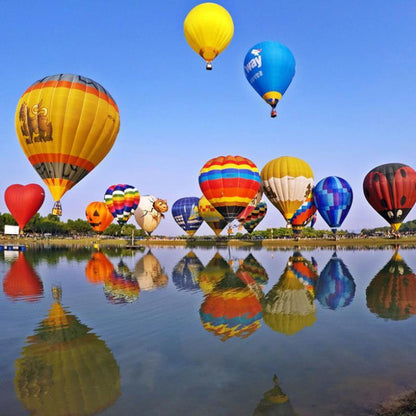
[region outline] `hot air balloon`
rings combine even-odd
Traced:
[[[416,315],[416,276],[400,255],[397,249],[392,257],[388,262],[377,274],[370,283],[366,290],[366,294],[367,306],[371,312],[381,318],[395,320],[395,321],[408,319],[411,315]]]
[[[100,234],[104,232],[107,227],[111,224],[114,218],[112,214],[109,210],[107,206],[104,202],[99,202],[95,201],[90,203],[86,208],[85,214],[88,222],[96,233]]]
[[[342,178],[334,176],[329,176],[318,182],[313,191],[314,201],[318,211],[335,235],[338,227],[340,227],[347,215],[352,204],[353,198],[352,189],[346,180]]]
[[[306,225],[312,221],[317,209],[314,200],[312,192],[309,195],[295,213],[291,219],[290,222],[292,229],[295,234],[299,234],[303,229]]]
[[[3,292],[12,300],[22,300],[31,302],[38,301],[43,295],[43,283],[31,265],[25,257],[23,252],[19,252],[18,258],[11,266],[3,281]]]
[[[363,183],[364,194],[367,200],[372,207],[391,225],[395,232],[398,231],[403,221],[413,207],[416,201],[416,171],[409,166],[399,163],[389,163],[373,168],[366,176]]]
[[[46,77],[32,84],[25,92],[18,102],[15,120],[17,136],[24,152],[33,166],[49,188],[53,198],[56,202],[53,211],[54,215],[61,215],[61,209],[60,200],[64,194],[96,167],[112,148],[119,130],[119,113],[116,103],[108,92],[98,83],[88,78],[79,75],[65,74],[59,74]]]
[[[140,199],[139,191],[133,186],[125,184],[111,185],[106,191],[104,197],[105,203],[113,217],[117,220],[118,224],[122,226],[127,222],[138,206]]]
[[[220,156],[210,160],[202,167],[199,177],[199,184],[203,194],[224,218],[229,223],[238,217],[238,216],[254,198],[260,189],[260,177],[259,172],[255,164],[248,159],[240,156]]]
[[[230,15],[226,9],[219,5],[214,3],[203,3],[194,7],[187,15],[184,22],[184,32],[186,40],[191,48],[206,61],[206,69],[211,71],[213,59],[226,49],[232,38],[234,31],[234,27],[232,19]]]
[[[299,158],[288,156],[282,156],[268,162],[263,168],[261,172],[263,191],[272,204],[281,212],[288,224],[298,209],[310,194],[312,190],[313,180],[313,174],[312,170],[308,164]]]
[[[229,265],[221,255],[217,252],[200,273],[198,276],[198,282],[200,287],[205,294],[207,294],[211,292],[219,282],[223,279],[227,272],[232,271]]]
[[[191,251],[179,261],[174,268],[172,272],[172,278],[173,282],[178,290],[182,290],[193,291],[199,290],[198,276],[204,268],[202,263],[193,251]]]
[[[203,219],[207,224],[214,232],[217,237],[226,226],[228,222],[224,218],[214,207],[207,199],[205,196],[202,196],[199,201],[198,206],[199,213]]]
[[[261,202],[263,194],[263,190],[261,184],[258,192],[254,198],[247,206],[239,215],[237,218],[238,222],[242,225],[243,225],[247,217],[260,202]]]
[[[221,341],[225,341],[233,337],[245,338],[249,336],[261,326],[262,308],[259,300],[253,290],[244,282],[229,268],[220,282],[216,284],[215,288],[206,295],[200,309],[200,318],[204,328],[215,335],[220,337]]]
[[[204,219],[200,216],[198,208],[199,198],[195,197],[185,197],[177,200],[172,206],[172,215],[177,224],[190,236],[194,235],[201,225]]]
[[[18,224],[21,232],[30,219],[36,214],[44,202],[45,194],[43,188],[36,184],[30,184],[26,185],[14,184],[7,188],[4,195],[5,202],[11,214]]]
[[[263,319],[266,325],[270,327],[271,329],[288,335],[292,335],[298,332],[307,326],[312,326],[316,320],[316,308],[314,302],[313,294],[307,289],[302,281],[297,278],[292,267],[292,261],[289,259],[284,271],[277,284],[272,287],[263,300]]]
[[[121,394],[120,381],[120,369],[111,351],[103,340],[96,335],[65,308],[60,303],[60,289],[53,286],[54,302],[48,315],[36,329],[34,334],[28,337],[19,358],[15,362],[15,373],[14,384],[17,397],[30,414],[62,416],[67,415],[91,415],[100,413],[114,404]]]
[[[247,232],[251,234],[258,225],[263,219],[265,216],[267,212],[267,205],[265,202],[261,201],[257,205],[246,217],[244,222],[243,225]]]
[[[250,253],[243,261],[239,267],[236,273],[244,282],[244,279],[240,276],[243,274],[247,274],[259,285],[263,285],[267,284],[268,280],[268,275],[266,271],[262,265],[258,262],[254,256]]]
[[[334,310],[338,308],[348,306],[352,301],[355,295],[355,282],[348,269],[341,259],[340,260],[335,252],[320,274],[315,287],[315,296],[322,306]]]
[[[150,236],[153,231],[157,228],[162,218],[164,218],[164,213],[168,211],[167,201],[150,195],[142,196],[139,204],[135,212],[134,216],[137,223],[146,233]]]
[[[295,73],[295,60],[293,55],[287,47],[277,42],[271,41],[266,41],[257,44],[250,48],[245,57],[244,62],[244,70],[246,78],[259,95],[272,107],[271,113],[271,117],[276,117],[276,112],[275,108],[290,84]]]

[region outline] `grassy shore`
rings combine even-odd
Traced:
[[[332,239],[278,239],[252,240],[237,240],[233,239],[216,241],[184,239],[152,239],[152,238],[136,241],[134,245],[145,246],[186,246],[190,247],[207,246],[260,247],[262,246],[267,249],[292,248],[299,247],[312,248],[316,247],[341,248],[368,248],[395,247],[397,246],[411,248],[416,248],[416,236],[409,237],[405,236],[397,239],[385,238],[363,238],[345,239],[341,238],[336,240]],[[5,245],[25,245],[29,247],[36,245],[73,246],[93,246],[97,244],[101,246],[112,246],[127,247],[131,245],[131,241],[124,239],[94,238],[90,237],[82,238],[49,238],[45,239],[25,238],[7,238],[3,237],[1,243]]]

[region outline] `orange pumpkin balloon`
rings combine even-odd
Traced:
[[[104,283],[111,278],[114,271],[114,267],[110,260],[101,252],[94,252],[91,258],[88,262],[85,270],[85,274],[87,279],[90,283],[97,284]]]
[[[95,232],[99,234],[105,231],[105,230],[112,222],[114,218],[108,209],[106,204],[103,202],[91,202],[86,209],[86,214],[87,220]]]

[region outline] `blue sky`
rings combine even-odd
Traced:
[[[104,86],[111,94],[119,107],[121,123],[120,131],[112,150],[94,170],[63,197],[63,220],[84,218],[85,207],[92,201],[101,201],[108,186],[118,183],[128,183],[137,187],[142,195],[150,194],[166,199],[170,207],[182,196],[202,196],[198,183],[199,170],[212,157],[230,154],[248,157],[261,169],[269,160],[286,155],[298,157],[310,163],[316,182],[329,175],[339,176],[350,182],[354,195],[353,205],[341,228],[351,230],[388,225],[365,200],[362,189],[363,178],[371,168],[384,163],[400,162],[416,168],[416,82],[416,4],[413,0],[287,1],[271,0],[225,0],[218,3],[228,10],[234,21],[234,36],[228,47],[214,62],[213,71],[206,71],[204,61],[188,46],[183,33],[183,22],[188,12],[200,2],[192,1],[135,2],[85,1],[1,2],[2,16],[0,52],[2,57],[0,106],[1,150],[1,195],[10,184],[38,183],[44,187],[47,196],[39,213],[46,215],[51,211],[53,201],[46,186],[29,163],[20,147],[15,131],[14,116],[19,98],[32,83],[45,76],[60,73],[75,73],[91,78]],[[249,84],[244,75],[243,63],[246,52],[255,44],[265,40],[273,40],[285,44],[296,58],[296,75],[277,108],[277,119],[269,118],[270,110]],[[285,226],[283,216],[264,198],[268,205],[268,213],[258,229]],[[157,229],[156,234],[183,235],[169,211]],[[196,235],[213,233],[204,223]],[[329,229],[320,216],[315,227]],[[0,203],[0,213],[8,212],[2,196]],[[414,208],[405,220],[416,219]]]

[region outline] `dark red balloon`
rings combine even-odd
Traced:
[[[30,184],[26,185],[14,184],[7,188],[4,195],[5,202],[11,214],[18,224],[20,229],[22,230],[29,220],[33,217],[43,204],[45,197],[45,193],[42,187],[36,184]]]
[[[390,224],[397,230],[416,202],[416,171],[409,166],[399,163],[390,163],[373,168],[366,176],[363,183],[363,188],[365,196],[370,205]]]

